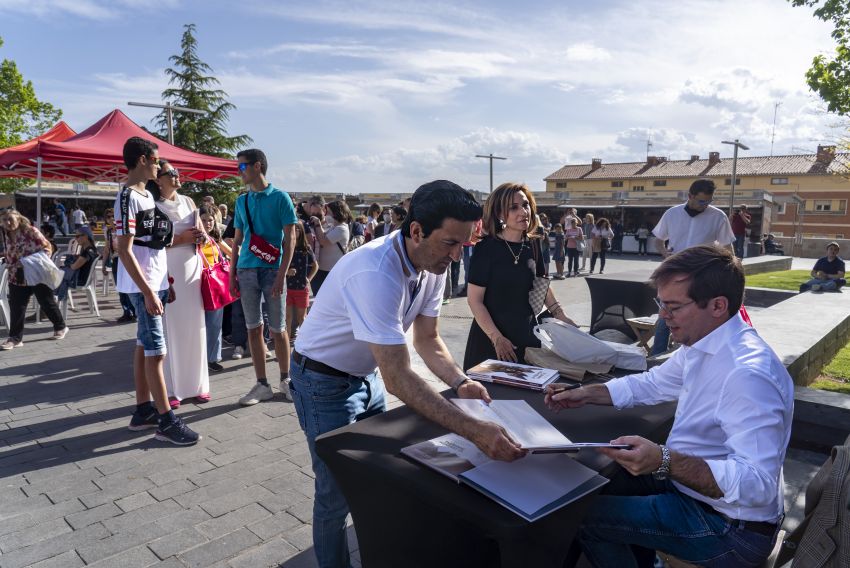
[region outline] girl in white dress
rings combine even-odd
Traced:
[[[210,400],[209,376],[206,361],[206,336],[204,310],[200,286],[201,264],[196,247],[207,239],[200,226],[195,204],[189,197],[176,193],[180,186],[179,172],[165,160],[161,160],[157,181],[159,192],[157,205],[174,224],[174,242],[167,250],[167,262],[175,293],[175,301],[167,306],[164,317],[167,352],[164,364],[165,380],[172,408],[177,408],[182,400],[190,398],[202,403]]]

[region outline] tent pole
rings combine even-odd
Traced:
[[[41,197],[42,189],[42,157],[38,156],[37,159],[37,215],[36,222],[35,226],[40,228],[42,223],[42,195]]]

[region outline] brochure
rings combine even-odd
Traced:
[[[467,370],[467,376],[475,380],[497,383],[539,391],[543,390],[545,386],[559,378],[559,374],[557,370],[497,360],[489,359]]]
[[[470,486],[528,521],[535,521],[601,487],[609,481],[590,469],[563,454],[532,454],[511,463],[491,460],[469,441],[455,434],[448,434],[440,437],[403,448],[402,454],[457,482]]]

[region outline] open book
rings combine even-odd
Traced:
[[[545,386],[559,378],[559,374],[557,370],[497,360],[489,359],[467,370],[467,376],[471,379],[502,384],[539,391],[543,390]]]
[[[533,453],[547,453],[574,452],[584,448],[610,447],[629,450],[629,445],[616,445],[605,442],[574,443],[559,431],[524,400],[495,400],[489,403],[476,399],[452,399],[453,403],[465,413],[475,418],[496,423],[503,427],[521,447]]]
[[[459,483],[465,484],[480,492],[528,521],[534,521],[574,501],[606,484],[608,480],[564,454],[537,455],[532,454],[511,463],[491,460],[469,441],[455,434],[448,434],[440,437],[403,448],[402,454]]]

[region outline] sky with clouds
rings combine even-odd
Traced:
[[[410,191],[430,179],[447,178],[473,189],[488,189],[488,162],[474,155],[492,153],[510,158],[495,163],[495,182],[522,181],[537,191],[545,188],[542,178],[567,163],[638,161],[645,160],[647,139],[653,140],[652,154],[677,159],[716,150],[730,156],[730,148],[719,141],[738,137],[752,148],[750,156],[770,153],[775,103],[780,102],[775,131],[775,154],[814,152],[818,143],[835,141],[839,122],[806,87],[803,77],[814,55],[833,51],[829,26],[813,18],[809,9],[792,8],[786,0],[614,0],[508,1],[309,0],[224,2],[216,0],[160,0],[154,4],[127,0],[0,0],[1,58],[13,59],[42,98],[62,108],[70,125],[80,130],[116,107],[148,128],[156,111],[126,106],[130,100],[158,102],[167,82],[163,71],[170,55],[178,52],[183,23],[196,23],[200,57],[211,65],[237,109],[231,114],[230,134],[247,134],[269,155],[271,180],[287,190],[349,193]]]

